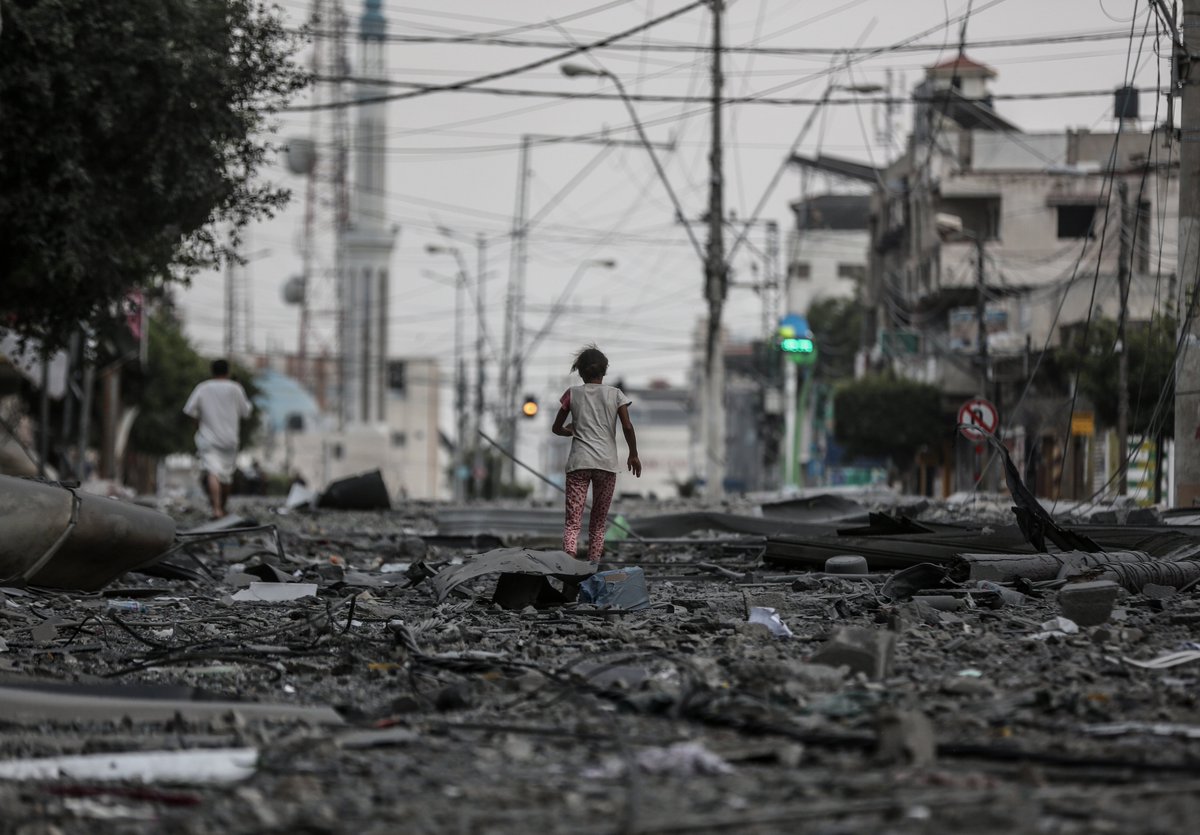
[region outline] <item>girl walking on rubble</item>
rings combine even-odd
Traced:
[[[566,514],[562,549],[569,554],[575,555],[589,484],[592,489],[592,507],[589,527],[588,560],[597,564],[602,556],[608,512],[615,489],[618,468],[618,452],[615,434],[616,423],[619,418],[628,449],[627,469],[640,479],[641,469],[634,430],[628,411],[631,402],[620,389],[602,384],[608,368],[608,359],[594,344],[576,354],[571,370],[579,373],[584,383],[567,389],[560,401],[561,406],[552,429],[554,434],[573,438],[566,467]]]

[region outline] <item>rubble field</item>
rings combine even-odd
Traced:
[[[131,573],[92,594],[30,588],[0,590],[0,830],[7,833],[162,832],[660,833],[721,831],[823,833],[1180,833],[1200,817],[1200,598],[1190,589],[1148,584],[1139,594],[1100,580],[1092,590],[1055,582],[987,584],[875,569],[865,575],[790,570],[764,562],[762,538],[715,531],[613,542],[603,568],[641,567],[650,605],[630,610],[583,603],[504,609],[492,601],[497,574],[468,579],[438,601],[432,577],[496,546],[484,535],[439,535],[435,507],[413,503],[390,511],[275,512],[270,504],[235,503],[236,513],[278,529],[188,540],[149,576]],[[553,540],[539,535],[502,543],[553,551]],[[174,508],[181,529],[201,523],[198,510]],[[923,509],[924,519],[952,516],[944,507]],[[620,501],[614,510],[632,518],[640,508]],[[1003,522],[1004,507],[980,524]]]

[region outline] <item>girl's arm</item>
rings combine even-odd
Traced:
[[[640,478],[642,468],[638,455],[634,428],[628,412],[628,405],[621,405],[618,410],[618,415],[621,422],[623,433],[629,450],[629,454],[627,462],[628,470]]]
[[[570,415],[569,409],[563,406],[557,414],[552,428],[552,432],[557,435],[569,437],[573,436],[574,432],[573,425],[565,425],[565,422]]]

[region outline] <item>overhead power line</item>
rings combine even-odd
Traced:
[[[442,86],[395,80],[379,80],[350,77],[317,77],[316,81],[337,83],[344,82],[396,87],[423,92],[459,92],[486,95],[564,99],[621,101],[623,96],[613,93],[599,93],[513,88],[471,87],[449,90]],[[819,105],[826,106],[876,104],[902,104],[945,101],[945,95],[913,96],[858,96],[851,98],[796,97],[751,96],[734,96],[721,99],[723,105],[746,104],[785,105]],[[992,94],[990,99],[1022,101],[1113,96],[1113,89],[1079,90]],[[632,101],[651,103],[711,103],[707,97],[660,94],[630,94],[626,97]],[[1165,93],[1170,91],[1149,88],[1137,88],[1136,93]]]
[[[362,97],[346,101],[338,101],[320,104],[295,106],[283,109],[292,112],[301,112],[333,109],[413,98],[436,92],[447,92],[465,89],[484,83],[519,74],[564,60],[574,55],[600,48],[668,21],[708,4],[709,0],[696,0],[691,3],[633,27],[586,44],[571,47],[562,52],[526,64],[444,85],[387,95]]]
[[[412,35],[386,34],[383,39],[388,42],[418,45],[468,45],[552,49],[570,49],[574,46],[568,42],[506,38],[486,35]],[[1116,29],[1068,34],[982,39],[966,42],[967,49],[999,48],[1021,46],[1095,42],[1127,39],[1128,33]],[[877,46],[849,47],[770,47],[729,45],[722,47],[722,53],[785,56],[823,56],[868,53],[884,48]],[[712,53],[712,46],[708,44],[692,44],[681,42],[651,42],[643,44],[611,43],[601,46],[591,45],[588,49],[597,49],[641,52]],[[903,52],[938,52],[943,50],[945,45],[941,43],[911,43],[888,51]],[[307,30],[307,34],[320,38],[336,36],[332,31]]]

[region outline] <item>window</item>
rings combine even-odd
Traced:
[[[797,261],[791,263],[789,269],[790,277],[795,279],[806,280],[811,278],[811,265],[807,262]]]
[[[1095,238],[1094,224],[1097,206],[1093,205],[1058,205],[1057,210],[1057,238],[1062,239],[1068,239]]]
[[[860,264],[840,263],[837,266],[837,277],[844,279],[848,279],[861,282],[865,279],[866,271],[865,265]]]
[[[402,361],[391,361],[387,363],[387,370],[388,390],[395,394],[403,394],[406,387],[406,364]]]

